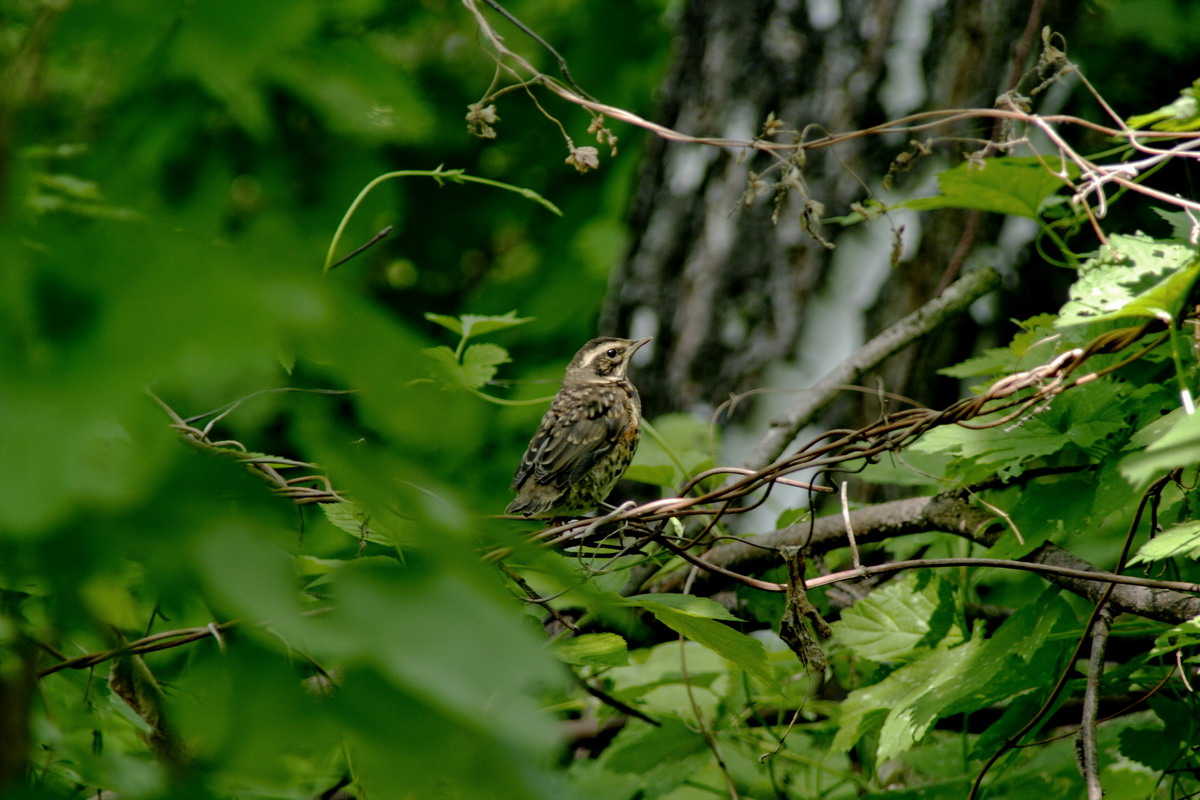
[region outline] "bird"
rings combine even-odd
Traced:
[[[507,506],[507,512],[542,518],[568,516],[589,511],[605,500],[632,460],[638,444],[642,405],[636,388],[628,378],[628,369],[634,353],[652,338],[630,339],[602,337],[589,340],[575,355],[566,369],[562,385],[550,404],[517,469],[511,486],[517,497]]]

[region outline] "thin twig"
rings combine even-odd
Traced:
[[[847,539],[850,547],[853,567],[857,570],[862,566],[854,531],[850,516],[850,512],[847,497],[847,482],[843,481],[840,486],[840,494],[842,517],[844,522]]]
[[[334,269],[349,261],[375,244],[390,234],[395,226],[388,225],[375,234],[371,239],[350,253],[328,267],[328,271]]]

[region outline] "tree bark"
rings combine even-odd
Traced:
[[[770,164],[762,154],[744,164],[739,153],[705,146],[650,141],[630,215],[632,237],[627,256],[614,274],[601,327],[607,334],[656,337],[650,365],[639,372],[638,383],[648,415],[683,409],[712,409],[732,394],[760,386],[768,366],[804,356],[820,375],[847,353],[798,354],[799,342],[854,338],[850,348],[925,302],[952,278],[975,242],[987,241],[992,232],[963,212],[931,214],[920,232],[903,232],[911,262],[889,270],[888,241],[859,257],[828,250],[804,231],[800,216],[807,199],[823,203],[826,215],[848,214],[850,203],[868,198],[864,183],[877,188],[894,157],[909,147],[905,137],[855,139],[830,149],[809,151],[802,173],[806,191],[791,191],[774,224],[772,197],[762,196],[748,209],[742,200],[750,171],[761,172]],[[827,4],[786,0],[691,0],[682,11],[673,63],[662,90],[656,120],[687,133],[750,139],[758,135],[771,111],[791,129],[819,126],[808,138],[866,127],[923,108],[990,107],[1011,80],[1013,51],[1022,49],[1030,29],[1036,56],[1037,28],[1051,17],[1037,0],[1032,23],[1029,0],[953,0],[935,11],[917,0],[850,0]],[[862,276],[849,281],[857,300],[836,327],[850,332],[842,337],[814,309],[814,297],[830,284],[834,265]],[[966,321],[925,347],[962,349],[975,338]],[[913,347],[886,372],[889,389],[901,388],[913,363]],[[992,132],[970,129],[937,132],[976,137],[961,149],[972,150]],[[826,229],[821,234],[836,242],[848,242],[844,233]]]

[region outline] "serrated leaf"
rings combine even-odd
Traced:
[[[581,665],[624,666],[630,660],[625,639],[615,633],[596,633],[581,635],[555,643],[550,650],[556,657],[568,664]]]
[[[924,656],[896,670],[876,684],[854,691],[842,702],[837,733],[831,746],[834,752],[845,752],[879,725],[878,757],[881,761],[907,751],[928,729],[936,719],[936,715],[915,713],[915,705],[922,697],[963,670],[979,645],[975,641],[953,648],[942,646],[925,652]]]
[[[483,386],[495,376],[497,366],[511,361],[508,351],[502,347],[489,343],[470,345],[463,354],[461,373],[465,384],[473,388],[478,388]]]
[[[1180,759],[1180,748],[1168,746],[1168,741],[1178,739],[1178,732],[1170,732],[1161,726],[1139,726],[1122,729],[1118,735],[1120,753],[1127,758],[1158,772],[1167,770]]]
[[[1177,526],[1157,535],[1145,543],[1129,562],[1129,566],[1177,557],[1200,558],[1200,522],[1192,522]]]
[[[1164,314],[1174,318],[1183,299],[1200,273],[1200,259],[1194,246],[1181,242],[1158,241],[1143,234],[1114,235],[1098,254],[1080,267],[1078,278],[1069,291],[1070,299],[1062,308],[1055,326],[1062,327],[1121,317],[1158,317]]]
[[[984,160],[983,164],[963,163],[938,174],[940,194],[936,197],[912,199],[899,205],[919,210],[950,208],[975,209],[1036,219],[1043,201],[1064,185],[1063,181],[1051,173],[1036,157],[1002,157]],[[1078,168],[1068,165],[1072,177],[1078,176]],[[1060,165],[1049,159],[1047,163],[1052,170]]]
[[[1181,210],[1175,211],[1170,211],[1152,206],[1151,211],[1168,223],[1171,229],[1171,238],[1183,241],[1190,241],[1199,223],[1195,222],[1186,211]]]
[[[878,759],[883,760],[905,752],[921,739],[939,717],[982,709],[1017,695],[1032,685],[1040,685],[1037,677],[1055,672],[1071,647],[1067,636],[1051,646],[1050,637],[1071,630],[1075,622],[1066,603],[1053,592],[1048,592],[1016,613],[989,639],[978,638],[951,648],[945,641],[909,664],[902,666],[874,685],[852,692],[842,704],[842,714],[833,746],[834,750],[846,750],[878,729]]]
[[[840,619],[832,624],[835,641],[849,648],[860,657],[883,663],[909,660],[928,651],[928,647],[923,644],[931,630],[931,622],[939,608],[939,600],[936,587],[932,586],[916,592],[913,580],[898,581],[876,590],[841,613]],[[946,641],[954,643],[962,641],[961,632],[956,629]]]
[[[950,456],[945,453],[927,453],[910,449],[902,454],[888,453],[882,455],[880,462],[868,464],[856,473],[856,479],[864,482],[894,486],[917,486],[940,487],[943,481],[941,476],[945,476]],[[847,462],[846,468],[848,472],[855,469],[861,461]]]
[[[923,453],[948,453],[958,455],[977,464],[989,466],[996,470],[1011,473],[1028,460],[1057,452],[1071,442],[1070,436],[1056,432],[1036,416],[1019,424],[1011,423],[1001,427],[980,429],[969,429],[956,426],[943,426],[924,433],[910,448]]]
[[[759,680],[768,683],[772,681],[773,677],[767,662],[765,647],[760,641],[737,631],[714,619],[698,617],[677,611],[663,604],[645,603],[645,607],[663,624],[688,639],[708,648]]]
[[[359,539],[364,539],[372,543],[388,545],[394,544],[389,538],[371,529],[369,523],[370,517],[369,513],[355,503],[346,502],[322,503],[320,506],[328,521],[339,529]]]
[[[686,594],[666,593],[636,595],[624,598],[621,604],[645,609],[653,612],[657,609],[664,609],[695,617],[733,621],[738,621],[738,617],[729,612],[724,606],[710,598]]]

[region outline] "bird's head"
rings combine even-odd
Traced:
[[[651,337],[634,340],[609,337],[600,337],[587,342],[577,353],[567,367],[564,383],[578,383],[604,381],[617,381],[626,379],[629,365],[634,353],[641,347],[651,341]]]

